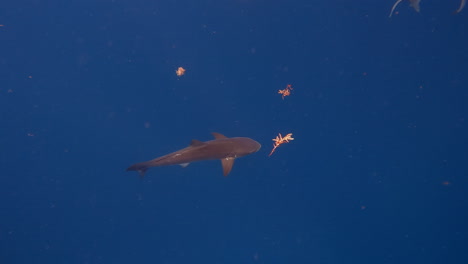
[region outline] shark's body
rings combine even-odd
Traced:
[[[203,142],[196,140],[192,140],[191,144],[188,147],[152,160],[135,164],[126,169],[129,171],[138,171],[141,177],[143,177],[147,169],[151,167],[174,165],[178,164],[184,166],[185,166],[192,162],[206,160],[213,160],[220,159],[222,163],[224,176],[227,176],[231,170],[235,159],[258,151],[261,146],[258,142],[249,138],[243,137],[228,138],[221,134],[217,133],[212,133],[215,138],[214,140]]]

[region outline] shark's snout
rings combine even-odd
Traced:
[[[250,139],[248,139],[248,144],[247,142],[246,147],[248,150],[248,154],[251,154],[256,152],[261,149],[261,144],[254,140]]]
[[[256,141],[254,141],[254,151],[251,153],[259,151],[261,147],[261,144]]]

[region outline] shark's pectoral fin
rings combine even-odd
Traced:
[[[235,158],[231,158],[230,157],[222,159],[221,159],[223,170],[223,175],[226,176],[230,173],[231,170],[234,163]]]

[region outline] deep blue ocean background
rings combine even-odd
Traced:
[[[423,0],[418,14],[403,0],[392,19],[388,16],[394,0],[281,1],[247,0],[148,1],[114,0],[31,0],[1,2],[0,16],[0,263],[227,263],[323,263],[328,264],[425,263],[468,263],[468,8],[454,16],[459,0]],[[124,171],[133,163],[149,160],[187,146],[192,139],[212,140],[211,132],[254,138],[263,145],[261,151],[237,160],[229,177],[223,177],[220,161],[196,162],[185,168],[174,166],[151,168],[142,181],[136,172]],[[268,158],[274,136],[293,132],[294,141],[281,146]],[[290,83],[295,90],[283,100],[277,92]],[[185,67],[186,75],[177,77],[176,68]]]

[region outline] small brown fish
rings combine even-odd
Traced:
[[[227,176],[231,170],[235,159],[244,156],[257,152],[261,146],[258,142],[252,139],[244,137],[238,137],[230,138],[218,133],[211,133],[216,138],[213,140],[204,142],[197,140],[192,140],[190,146],[180,150],[146,162],[137,163],[127,168],[127,171],[137,171],[143,177],[148,168],[152,167],[172,165],[180,165],[184,167],[192,162],[206,160],[213,160],[220,159],[222,164],[224,176]]]

